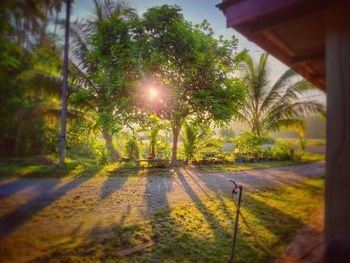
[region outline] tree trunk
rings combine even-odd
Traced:
[[[155,158],[155,144],[154,140],[151,140],[150,142],[149,157],[151,158]]]
[[[106,146],[109,156],[113,162],[118,161],[120,158],[119,154],[115,148],[114,147],[113,143],[112,136],[107,129],[104,129],[102,133],[106,143]]]
[[[19,122],[18,124],[16,134],[15,140],[14,151],[14,155],[17,156],[19,152],[19,148],[20,140],[22,132],[22,126]]]
[[[59,166],[63,166],[65,161],[66,149],[66,128],[67,106],[67,98],[68,76],[68,66],[69,60],[68,62],[69,56],[69,42],[70,14],[71,0],[67,0],[66,3],[66,10],[65,33],[65,37],[64,54],[63,69],[62,98],[61,121],[60,139],[59,154]]]
[[[172,156],[172,166],[177,166],[177,153],[178,139],[181,127],[181,125],[176,125],[176,124],[172,127],[173,135],[173,139]]]

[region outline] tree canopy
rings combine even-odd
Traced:
[[[153,81],[160,95],[151,102],[155,104],[153,108],[160,117],[170,122],[173,133],[173,143],[172,162],[176,165],[178,136],[182,125],[186,117],[194,115],[203,120],[211,120],[222,121],[229,120],[237,110],[243,95],[242,85],[239,79],[231,77],[236,65],[232,55],[236,49],[237,39],[227,40],[215,37],[209,23],[205,21],[199,25],[195,25],[185,20],[179,7],[164,5],[163,6],[150,8],[143,16],[142,24],[143,28],[142,38],[143,44],[142,56],[144,74]]]

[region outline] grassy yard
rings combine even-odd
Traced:
[[[126,226],[113,226],[103,230],[104,235],[98,236],[91,235],[85,238],[76,239],[72,237],[61,242],[54,241],[58,244],[45,251],[45,255],[38,256],[34,262],[109,262],[227,262],[230,255],[233,229],[234,205],[230,199],[217,194],[216,198],[206,201],[202,201],[194,196],[194,203],[174,206],[169,209],[161,209],[147,221],[139,224]],[[324,179],[309,179],[300,184],[281,187],[275,190],[263,190],[252,193],[244,193],[243,200],[243,212],[264,243],[276,253],[281,253],[293,238],[298,230],[307,223],[310,217],[318,207],[322,206]],[[237,262],[274,262],[272,258],[259,248],[253,237],[249,233],[246,228],[241,222],[238,236],[237,253]],[[153,246],[123,258],[118,255],[118,251],[136,246],[151,240],[155,242]]]
[[[247,170],[258,169],[271,168],[276,167],[296,165],[301,164],[324,160],[326,155],[319,153],[310,153],[306,152],[300,161],[289,160],[285,161],[272,161],[252,163],[246,163],[238,164],[240,163],[228,164],[217,164],[201,166],[197,168],[199,172],[230,172]]]
[[[306,139],[306,146],[325,146],[326,144],[326,140],[324,139]],[[287,144],[291,146],[299,146],[299,139],[277,139],[276,141],[278,142]]]
[[[73,177],[78,177],[82,176],[86,177],[131,176],[146,175],[150,173],[162,176],[170,176],[173,174],[168,169],[150,168],[132,169],[124,168],[119,164],[112,164],[104,165],[98,164],[89,160],[76,160],[68,159],[65,167],[61,168],[53,164],[43,164],[26,161],[21,161],[0,163],[0,176],[25,177],[40,177],[44,178],[53,177],[64,177],[68,176]],[[301,161],[277,161],[237,164],[239,163],[229,164],[208,165],[197,167],[198,171],[203,172],[227,172],[244,170],[259,169],[294,165],[323,160],[325,158],[324,154],[314,153],[305,153]]]
[[[65,167],[59,167],[53,164],[38,164],[26,161],[0,163],[0,176],[25,177],[47,178],[52,177],[82,177],[80,176],[91,177],[128,176],[132,176],[145,175],[151,172],[157,175],[164,176],[169,176],[172,174],[166,169],[160,169],[143,167],[139,169],[131,169],[123,167],[120,163],[108,164],[101,164],[88,160],[73,160],[67,158]]]

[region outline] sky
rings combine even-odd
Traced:
[[[205,19],[209,21],[216,35],[222,35],[230,39],[233,35],[239,40],[238,45],[238,51],[246,47],[256,60],[263,50],[253,43],[249,41],[243,36],[233,29],[226,27],[226,19],[224,14],[215,6],[223,0],[124,0],[125,3],[136,10],[139,15],[142,15],[149,7],[166,4],[171,5],[177,5],[181,7],[185,19],[194,23],[200,23]],[[72,16],[72,20],[89,18],[94,8],[93,0],[74,0]],[[270,55],[267,69],[268,71],[271,84],[279,78],[288,67]],[[316,92],[311,96],[314,96],[322,101],[325,101],[325,95],[320,92]]]
[[[222,1],[220,0],[129,0],[127,1],[123,1],[136,10],[139,15],[142,15],[149,7],[166,4],[181,6],[185,19],[194,23],[200,23],[205,19],[209,21],[214,30],[215,34],[224,36],[230,39],[233,35],[239,39],[238,46],[238,50],[245,48],[249,49],[256,58],[263,51],[259,47],[245,38],[232,28],[226,28],[226,20],[224,14],[215,6]],[[93,0],[75,0],[73,7],[73,14],[72,16],[74,20],[78,18],[88,18],[93,10]],[[277,80],[277,79],[287,68],[286,66],[274,58],[270,56],[269,67],[271,81]]]

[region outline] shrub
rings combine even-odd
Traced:
[[[121,164],[120,167],[120,168],[129,169],[137,167],[136,162],[132,160],[131,161],[127,161]]]
[[[265,143],[269,143],[273,142],[273,140],[267,137],[263,137],[259,136],[254,132],[245,132],[240,135],[234,138],[233,143],[235,148],[239,150],[239,154],[250,155],[257,157],[262,151],[261,146],[261,145]]]
[[[139,158],[139,150],[137,142],[132,136],[126,143],[125,147],[126,151],[127,158],[133,161]]]
[[[264,155],[269,158],[271,158],[277,160],[292,160],[294,156],[294,152],[292,148],[289,145],[279,143],[277,144],[265,151]]]

